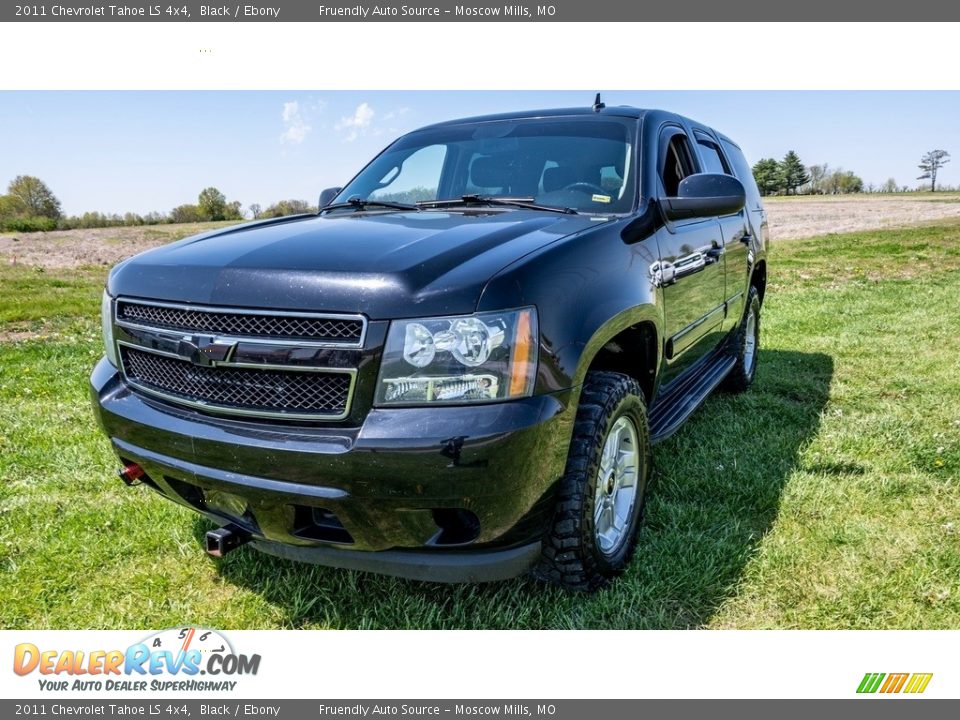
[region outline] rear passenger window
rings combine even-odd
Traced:
[[[701,157],[704,163],[704,172],[716,174],[732,174],[730,169],[722,155],[718,146],[713,141],[698,135],[697,139]]]
[[[761,198],[749,164],[739,147],[726,139],[722,139],[723,146],[727,156],[733,165],[736,175],[744,185],[747,192],[750,207],[755,208],[761,208]]]
[[[680,133],[676,133],[670,139],[667,145],[661,167],[661,177],[666,197],[677,197],[680,181],[697,171],[686,136]]]

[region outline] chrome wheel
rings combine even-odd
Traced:
[[[617,419],[607,436],[600,459],[594,502],[594,530],[598,548],[606,555],[614,555],[627,539],[634,507],[637,497],[640,464],[638,434],[635,424],[629,417],[623,416]]]
[[[757,342],[757,330],[756,314],[751,307],[746,320],[743,366],[748,376],[753,372],[756,354]]]

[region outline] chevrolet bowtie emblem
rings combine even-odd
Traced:
[[[237,344],[209,338],[193,336],[183,338],[178,345],[178,354],[183,358],[197,365],[206,366],[212,366],[220,362],[228,362]]]

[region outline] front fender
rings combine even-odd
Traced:
[[[653,326],[657,340],[656,346],[657,350],[655,372],[658,373],[662,359],[663,315],[661,306],[653,304],[646,304],[626,308],[605,322],[597,326],[586,342],[572,344],[560,350],[563,366],[574,368],[571,381],[576,387],[582,384],[589,369],[598,352],[619,334],[628,329],[647,322]]]
[[[478,305],[479,311],[536,305],[540,326],[540,356],[536,392],[545,393],[571,388],[581,383],[594,356],[612,338],[625,329],[639,323],[651,322],[661,338],[663,318],[661,294],[655,285],[652,269],[660,257],[654,236],[628,242],[621,235],[628,220],[613,220],[586,232],[565,238],[523,258],[498,273],[485,287]]]

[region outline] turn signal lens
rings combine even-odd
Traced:
[[[521,397],[531,393],[535,377],[536,362],[532,362],[535,350],[532,323],[532,310],[524,310],[519,313],[516,325],[511,363],[509,393],[509,397]]]

